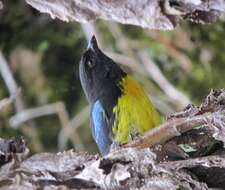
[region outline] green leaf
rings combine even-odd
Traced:
[[[197,151],[197,150],[188,144],[179,144],[178,146],[183,150],[188,153],[191,152],[193,152]]]
[[[201,125],[194,127],[194,129],[200,129],[205,127],[205,125]]]

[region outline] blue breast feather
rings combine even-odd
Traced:
[[[110,128],[108,124],[105,112],[103,107],[100,101],[98,100],[93,104],[91,112],[91,113],[92,133],[95,140],[101,153],[102,154],[104,155],[108,153],[112,142],[110,138]]]

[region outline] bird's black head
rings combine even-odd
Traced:
[[[80,77],[81,83],[86,96],[89,102],[92,103],[99,99],[109,96],[117,98],[118,97],[120,93],[120,89],[118,87],[118,83],[121,79],[122,77],[126,75],[114,61],[108,57],[99,49],[95,36],[93,36],[90,41],[86,50],[81,59],[79,67]]]

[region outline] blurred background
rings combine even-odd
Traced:
[[[0,11],[0,138],[6,138],[24,136],[27,140],[32,153],[47,151],[53,152],[73,148],[80,151],[85,151],[96,153],[97,149],[91,135],[89,124],[89,108],[80,85],[78,67],[80,59],[86,48],[88,38],[94,32],[102,50],[120,64],[128,72],[133,74],[142,84],[150,95],[153,102],[163,117],[184,108],[188,103],[200,104],[202,99],[209,93],[211,88],[225,88],[225,22],[220,22],[210,25],[196,25],[192,23],[183,23],[173,31],[155,31],[127,25],[121,25],[113,22],[99,21],[87,24],[73,23],[67,23],[51,19],[47,14],[41,14],[23,2],[18,0],[4,2],[4,9]]]

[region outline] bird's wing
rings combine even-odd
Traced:
[[[91,109],[91,124],[92,134],[96,142],[101,153],[102,154],[104,155],[108,153],[110,148],[110,146],[112,143],[112,141],[110,137],[111,132],[111,128],[110,128],[107,116],[103,107],[103,106],[99,100],[93,104],[93,105]]]

